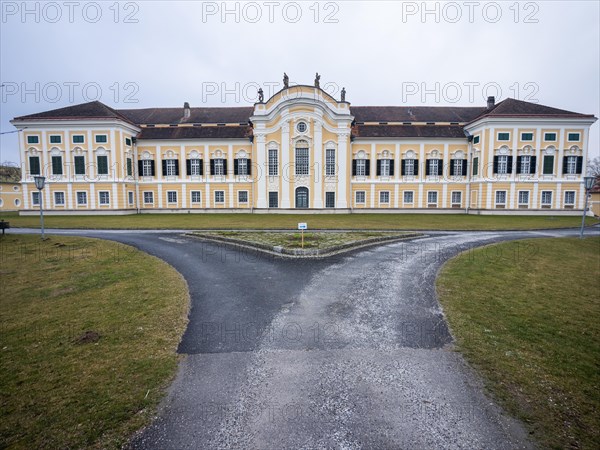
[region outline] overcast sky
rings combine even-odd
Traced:
[[[250,106],[256,99],[256,87],[262,85],[266,96],[280,88],[284,70],[293,84],[312,84],[317,70],[321,75],[321,85],[337,97],[343,86],[352,105],[437,105],[484,106],[487,95],[516,98],[583,113],[600,114],[600,10],[598,1],[476,2],[379,2],[369,1],[301,2],[166,2],[156,1],[116,2],[40,2],[2,1],[0,72],[2,91],[0,118],[0,161],[19,161],[17,134],[9,121],[14,117],[97,99],[117,109],[184,105],[185,100],[193,106]],[[592,126],[590,157],[599,153],[599,123]]]

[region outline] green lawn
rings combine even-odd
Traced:
[[[165,263],[128,246],[100,240],[52,236],[42,243],[38,236],[8,235],[0,238],[0,347],[2,366],[0,377],[0,448],[120,448],[130,434],[148,422],[176,370],[178,360],[176,348],[186,324],[189,300],[186,282],[176,271]]]
[[[492,392],[510,412],[525,421],[543,448],[600,448],[600,428],[597,423],[600,412],[600,238],[566,239],[539,239],[506,243],[463,254],[449,262],[442,270],[437,285],[439,297],[457,340],[457,347],[483,376]]]
[[[295,214],[268,214],[225,213],[221,214],[146,214],[119,216],[45,216],[45,227],[50,228],[126,229],[297,229],[298,222],[307,222],[310,230],[321,229],[423,230],[427,229],[464,230],[496,230],[576,227],[581,223],[581,217],[549,216],[484,216],[452,214]],[[40,221],[39,216],[19,216],[15,213],[1,213],[0,218],[9,221],[12,227],[39,227]],[[593,219],[587,218],[587,224],[596,223]]]

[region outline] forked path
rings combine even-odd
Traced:
[[[453,233],[397,243],[320,260],[286,260],[203,242],[175,234],[78,232],[128,243],[171,263],[188,280],[192,301],[191,319],[178,350],[186,356],[154,423],[133,439],[131,447],[143,449],[185,449],[246,448],[250,449],[325,448],[433,448],[510,449],[532,447],[521,424],[506,416],[498,406],[486,396],[480,380],[451,347],[452,338],[435,295],[434,281],[439,267],[455,254],[487,243],[529,237],[574,235],[573,231],[499,233]],[[517,254],[504,255],[491,252],[485,257],[504,258],[509,265],[517,258],[529,258],[536,248],[523,246]]]

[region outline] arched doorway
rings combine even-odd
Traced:
[[[295,192],[295,202],[296,208],[308,208],[309,206],[309,192],[308,188],[304,187],[298,187]]]

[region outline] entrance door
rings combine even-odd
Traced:
[[[308,208],[308,188],[304,187],[300,187],[296,189],[295,200],[296,204],[296,208]]]

